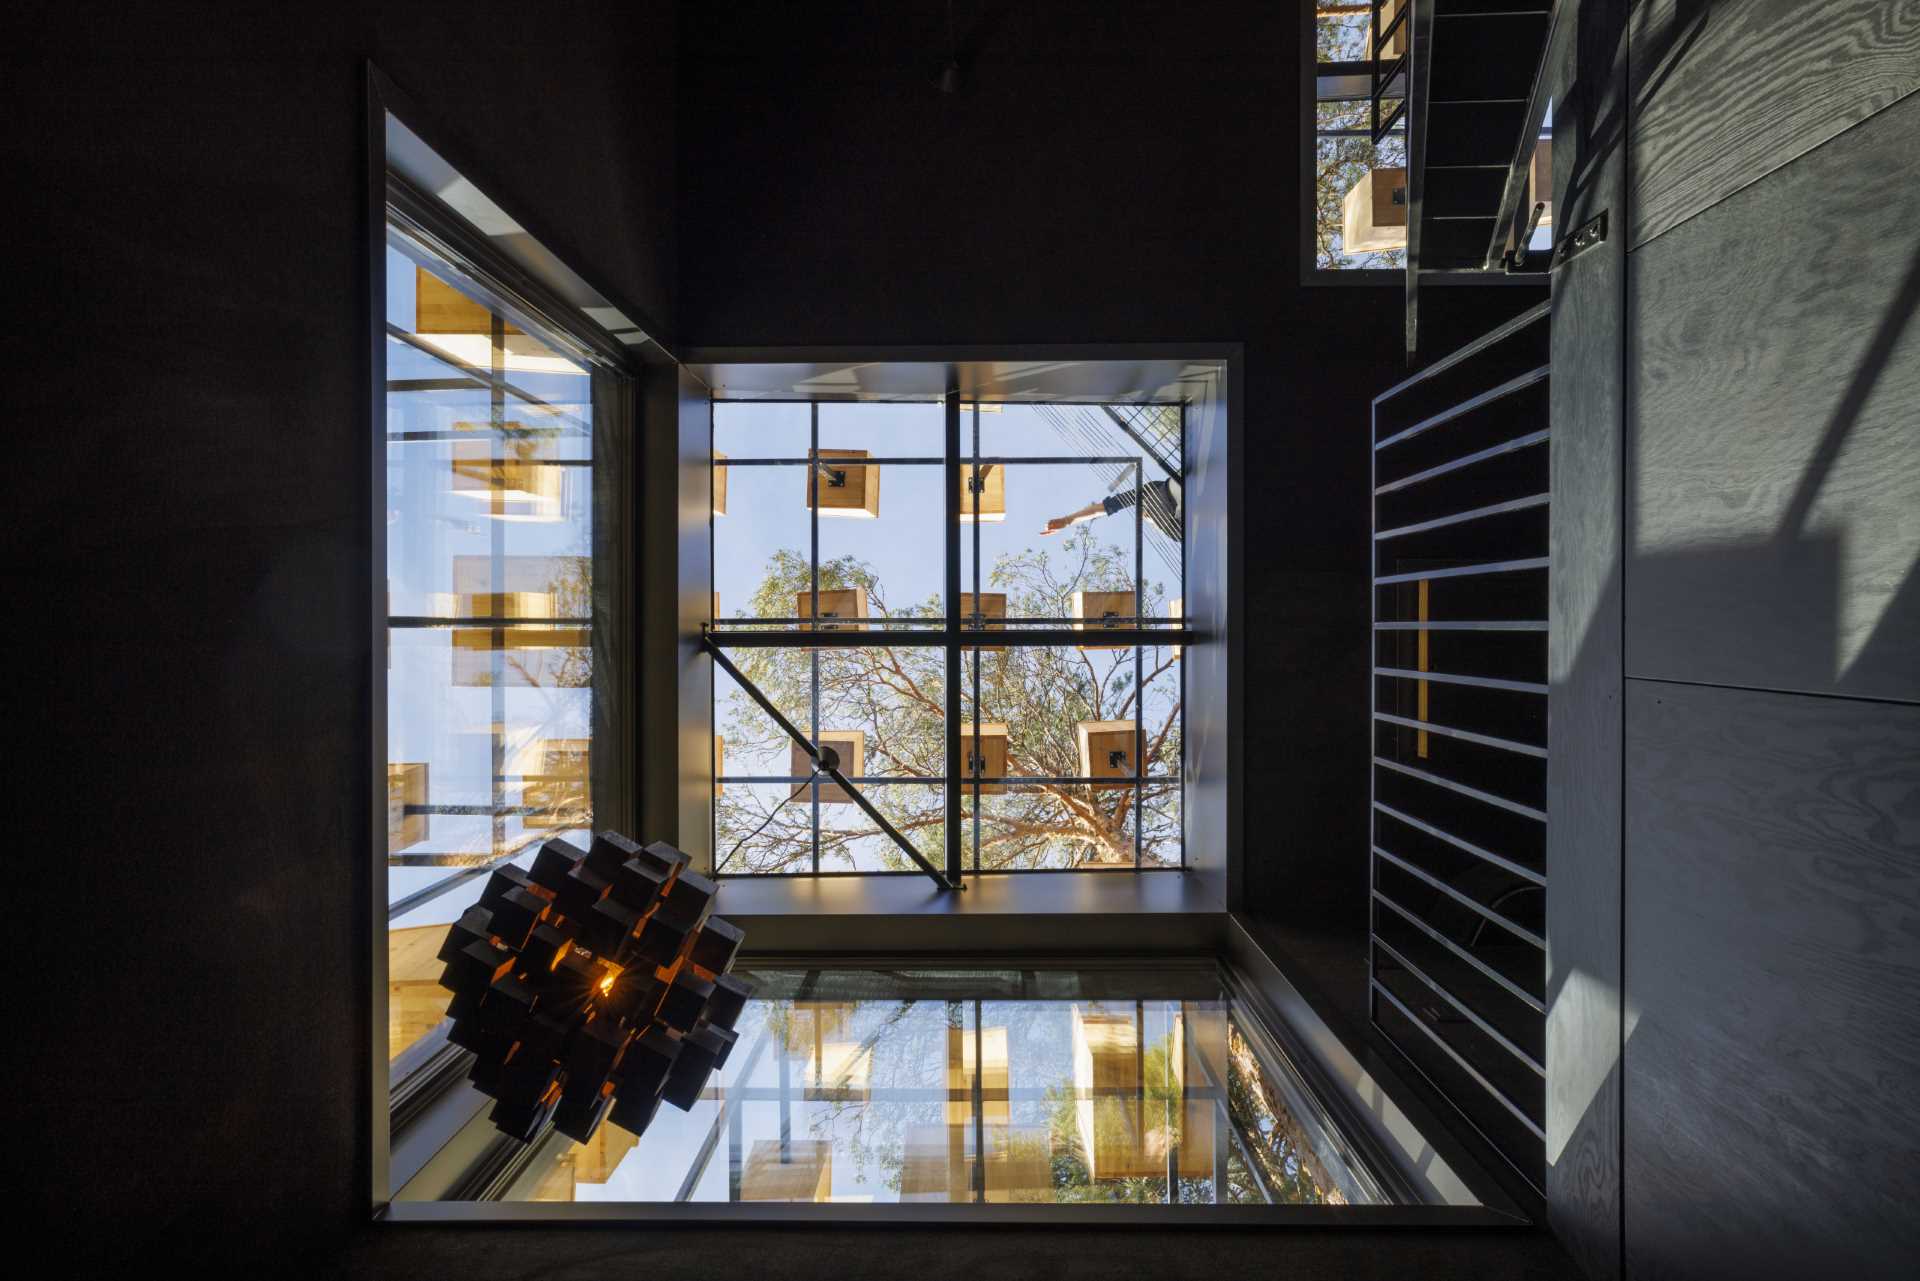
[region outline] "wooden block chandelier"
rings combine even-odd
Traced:
[[[449,1041],[478,1055],[470,1079],[495,1102],[489,1117],[498,1129],[528,1143],[549,1120],[562,1134],[584,1144],[606,1118],[637,1136],[643,1133],[663,1100],[687,1111],[702,1093],[711,1071],[725,1063],[736,1041],[734,1025],[752,989],[729,973],[743,932],[711,914],[715,882],[687,870],[688,857],[665,842],[641,847],[615,832],[598,835],[586,853],[557,838],[543,844],[530,871],[509,864],[494,870],[479,900],[452,926],[438,956],[447,966],[440,983],[453,992]]]

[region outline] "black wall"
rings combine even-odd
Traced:
[[[688,346],[1199,341],[1244,342],[1246,596],[1236,623],[1249,638],[1239,707],[1245,732],[1244,909],[1285,934],[1281,942],[1343,1008],[1364,1022],[1367,751],[1368,401],[1406,373],[1400,287],[1301,287],[1299,9],[1287,3],[1132,4],[963,0],[954,7],[963,68],[959,92],[944,96],[933,82],[949,51],[944,4],[885,5],[738,4],[692,8],[685,16],[681,151],[682,333]],[[1495,286],[1435,289],[1423,296],[1424,343],[1434,357],[1541,299],[1541,290]]]
[[[1593,167],[1566,166],[1613,215],[1610,241],[1555,277],[1555,743],[1568,786],[1550,820],[1552,1026],[1569,1033],[1549,1043],[1553,1220],[1595,1277],[1907,1276],[1920,1252],[1913,1204],[1920,1125],[1920,755],[1920,236],[1906,194],[1920,157],[1920,7],[1909,0],[1840,0],[1817,6],[1774,0],[1582,0],[1582,32],[1602,37],[1578,74],[1608,78],[1610,112],[1588,113]],[[1577,426],[1580,458],[1562,451]]]
[[[40,958],[10,995],[9,1140],[35,1226],[24,1248],[99,1250],[131,1248],[156,1229],[219,1251],[338,1240],[365,1214],[366,882],[370,472],[367,432],[365,60],[373,59],[481,164],[474,175],[637,313],[668,318],[674,298],[672,8],[664,4],[589,6],[559,18],[538,5],[470,3],[324,6],[34,5],[8,14],[4,74],[12,124],[0,144],[9,183],[7,400],[16,465],[7,480],[8,661],[20,671],[6,719],[31,739],[9,771],[49,798],[28,806],[10,952]]]

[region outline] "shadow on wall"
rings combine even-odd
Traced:
[[[1920,1051],[1911,995],[1920,979],[1920,878],[1916,880],[1912,711],[1920,676],[1920,448],[1913,415],[1920,401],[1920,244],[1898,232],[1880,314],[1849,323],[1834,272],[1860,271],[1858,245],[1818,244],[1762,288],[1731,264],[1732,301],[1688,302],[1656,274],[1671,246],[1651,241],[1632,265],[1629,393],[1625,556],[1599,600],[1625,584],[1628,725],[1622,984],[1563,966],[1549,976],[1548,1018],[1620,1017],[1621,1041],[1609,1059],[1551,1066],[1563,1085],[1576,1075],[1585,1111],[1550,1157],[1562,1188],[1605,1204],[1618,1155],[1626,1161],[1625,1261],[1635,1277],[1718,1258],[1731,1275],[1796,1275],[1851,1261],[1854,1275],[1903,1275],[1887,1264],[1920,1249],[1920,1231],[1901,1200],[1911,1191],[1912,1092],[1888,1084],[1912,1076]],[[1573,677],[1611,658],[1616,617],[1591,618],[1571,663]],[[1750,691],[1804,691],[1892,701],[1897,706],[1790,699]],[[1693,1204],[1660,1205],[1657,1192],[1693,1187]],[[1671,677],[1706,689],[1653,685]]]
[[[1801,398],[1824,395],[1824,380],[1784,351],[1800,337],[1794,333],[1756,334],[1753,325],[1723,331],[1736,351],[1679,347],[1682,366],[1649,372],[1644,402],[1660,397],[1655,409],[1633,424],[1629,470],[1628,669],[1633,675],[1878,698],[1914,698],[1916,691],[1916,635],[1920,635],[1920,463],[1920,439],[1910,416],[1920,404],[1920,340],[1909,341],[1920,306],[1920,248],[1916,250],[1811,451],[1800,445]],[[1659,384],[1683,377],[1710,384],[1715,374],[1750,384],[1727,398],[1728,421],[1716,428],[1687,418],[1709,405],[1696,390],[1666,391]],[[1723,366],[1710,372],[1697,368],[1706,359]],[[1789,466],[1802,468],[1789,486]]]

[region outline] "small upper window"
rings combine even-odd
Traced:
[[[1406,242],[1406,122],[1403,114],[1376,144],[1374,140],[1372,4],[1310,0],[1314,28],[1313,103],[1310,162],[1314,266],[1316,270],[1397,269],[1403,267]],[[1406,50],[1404,19],[1381,44],[1387,67]],[[1402,102],[1395,96],[1381,99],[1379,120],[1390,121]],[[1384,28],[1393,22],[1402,0],[1388,0],[1379,18]],[[1404,79],[1396,76],[1386,87],[1391,90]]]

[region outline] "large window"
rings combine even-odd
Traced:
[[[595,471],[614,377],[565,331],[536,319],[469,259],[450,255],[447,236],[394,207],[385,245],[385,331],[386,831],[388,926],[388,1047],[396,1081],[431,1042],[449,1001],[436,955],[449,924],[477,899],[489,870],[506,862],[529,863],[540,842],[553,836],[587,837],[606,774],[594,760],[605,717],[594,687],[610,666],[605,596],[596,583],[609,569]]]
[[[811,741],[833,749],[854,786],[926,861],[951,876],[996,871],[1163,868],[1182,866],[1182,661],[1175,631],[1184,595],[1184,407],[1181,403],[1007,404],[964,401],[940,402],[719,401],[714,407],[714,611],[718,641],[739,672]],[[850,794],[826,777],[740,683],[721,671],[715,684],[715,864],[721,875],[916,872],[912,859]],[[958,519],[949,519],[949,485],[957,497]]]

